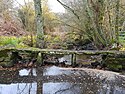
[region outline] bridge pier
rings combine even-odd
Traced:
[[[102,55],[102,61],[101,63],[105,65],[105,61],[107,65],[108,64],[111,63],[112,60],[113,65],[115,62],[113,61],[117,61],[116,64],[120,63],[121,65],[119,66],[120,65],[115,65],[121,68],[121,66],[124,68],[125,68],[124,60],[125,56],[125,51],[121,51],[109,50],[104,50],[106,51],[100,50],[102,51],[94,50],[78,50],[80,51],[69,50],[53,49],[46,49],[30,48],[22,48],[24,49],[15,48],[11,47],[13,48],[8,48],[4,47],[6,48],[0,48],[0,60],[1,66],[7,67],[9,67],[7,66],[9,61],[9,63],[12,62],[16,62],[21,60],[20,56],[18,56],[18,53],[30,54],[34,54],[30,57],[34,58],[34,57],[36,58],[37,57],[37,65],[40,66],[44,64],[44,56],[45,54],[49,54],[53,55],[52,54],[56,55],[60,54],[58,55],[71,55],[71,63],[73,67],[76,66],[76,56],[79,55]],[[13,52],[12,54],[8,54],[12,52]],[[110,61],[109,63],[106,62]],[[10,67],[10,65],[8,66]],[[36,55],[37,53],[37,56]],[[10,56],[11,55],[13,56]],[[110,58],[111,56],[111,59]]]
[[[71,54],[71,64],[74,68],[76,64],[76,54]]]
[[[37,65],[40,66],[44,64],[44,59],[43,61],[44,56],[43,58],[43,53],[39,52],[37,58]]]

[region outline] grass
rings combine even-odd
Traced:
[[[24,48],[32,47],[29,45],[32,43],[31,38],[30,36],[23,36],[19,37],[11,36],[12,37],[8,36],[0,36],[0,47],[5,47],[3,46],[9,47]],[[62,48],[64,44],[64,43],[61,39],[61,38],[56,36],[54,37],[47,35],[45,38],[45,42],[49,44],[47,44],[47,48],[59,47],[58,46]],[[125,51],[125,36],[119,36],[119,41],[121,45],[122,43],[122,47],[120,49],[121,51]],[[35,35],[34,37],[33,35],[33,47],[35,47],[36,41],[35,42],[36,38]],[[66,49],[66,45],[64,48]]]
[[[19,48],[18,47],[20,48],[21,46],[21,48],[26,47],[28,47],[28,45],[24,43],[27,41],[28,44],[30,42],[28,42],[30,39],[30,37],[24,37],[26,36],[21,37],[17,37],[13,36],[9,37],[11,36],[7,37],[9,36],[0,36],[0,46],[11,46]]]
[[[125,36],[119,36],[119,41],[122,46],[120,49],[120,51],[125,51]]]

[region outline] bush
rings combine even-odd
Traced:
[[[15,37],[13,37],[1,36],[0,39],[0,46],[5,46],[10,45],[15,46],[19,44],[19,39]]]
[[[12,37],[4,36],[0,36],[0,46],[9,46],[20,47],[18,48],[22,47],[20,48],[27,47],[29,46],[26,44],[25,43],[27,42],[24,42],[30,40],[27,38],[26,40],[26,37],[22,36],[24,37],[20,37],[10,36]],[[29,43],[28,41],[27,43]]]

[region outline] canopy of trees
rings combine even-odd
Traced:
[[[123,30],[123,26],[125,14],[124,9],[125,8],[124,5],[125,4],[124,0],[61,0],[56,0],[62,5],[63,5],[66,10],[67,10],[65,16],[66,14],[66,23],[72,27],[72,32],[74,32],[74,34],[80,35],[78,39],[83,40],[86,38],[93,42],[97,49],[100,49],[111,46],[113,43],[117,43],[119,46],[119,40],[118,35],[119,37],[119,32]]]
[[[33,41],[33,36],[37,35],[37,39],[39,34],[41,38],[40,40],[37,44],[41,43],[41,45],[46,43],[41,42],[45,37],[45,42],[62,43],[61,46],[71,49],[70,48],[71,45],[74,50],[74,46],[78,47],[80,49],[85,49],[83,46],[90,43],[94,48],[95,49],[110,49],[115,43],[117,46],[117,48],[120,44],[121,39],[119,37],[120,32],[123,32],[125,27],[125,1],[123,0],[56,0],[66,9],[65,13],[55,13],[51,12],[51,10],[48,5],[48,1],[46,0],[34,0],[34,2],[25,2],[25,5],[21,5],[18,7],[14,5],[15,2],[19,2],[16,0],[0,0],[0,14],[1,20],[2,22],[6,22],[12,24],[11,28],[13,25],[18,32],[19,27],[21,31],[26,32],[31,36],[31,40]],[[15,32],[11,30],[10,30],[9,32]],[[41,21],[41,26],[40,24]],[[39,33],[37,32],[40,31]],[[7,33],[10,34],[12,33]]]

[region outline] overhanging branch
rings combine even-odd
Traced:
[[[63,3],[59,0],[57,0],[65,9],[69,9],[77,18],[79,21],[80,17],[76,14],[78,13],[74,13],[76,12],[71,8]]]

